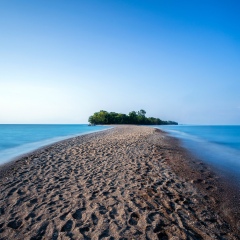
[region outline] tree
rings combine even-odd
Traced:
[[[145,117],[146,113],[146,111],[142,109],[139,111],[138,110],[138,115],[144,117]]]
[[[137,124],[137,120],[138,120],[136,111],[131,111],[129,114],[129,123],[132,124]]]
[[[88,122],[95,125],[96,123],[95,118],[94,120],[94,116],[90,116],[88,120]]]
[[[137,112],[135,111],[131,111],[128,115],[120,113],[110,112],[110,113],[104,110],[100,110],[99,112],[95,112],[92,116],[89,117],[88,121],[92,124],[133,124],[152,125],[167,125],[171,124],[175,125],[179,124],[177,122],[169,121],[162,121],[161,119],[152,117],[147,118],[145,115],[146,115],[146,111],[142,109]]]
[[[146,122],[146,116],[145,118],[146,111],[142,109],[140,111],[139,110],[137,115],[139,116],[137,116],[138,122],[138,124],[145,124]]]

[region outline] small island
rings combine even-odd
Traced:
[[[146,117],[146,111],[142,109],[141,110],[137,112],[136,111],[132,111],[128,114],[129,115],[120,113],[112,112],[108,112],[104,110],[100,110],[99,112],[95,112],[92,116],[90,116],[88,120],[90,124],[90,125],[109,124],[129,124],[150,125],[178,125],[178,123],[174,121],[164,121],[158,118],[150,117]]]

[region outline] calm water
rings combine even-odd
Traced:
[[[32,124],[28,125],[22,124],[0,124],[0,164],[7,162],[13,158],[31,151],[43,146],[71,137],[88,133],[93,132],[104,130],[110,127],[100,126],[88,126],[85,124],[73,125],[57,124],[59,125],[49,124],[50,125]]]
[[[224,171],[229,171],[240,177],[240,126],[201,126],[181,125],[176,126],[158,126],[156,127],[166,131],[171,135],[180,139],[185,147],[189,149],[193,153],[197,156]]]

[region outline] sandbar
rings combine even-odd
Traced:
[[[237,208],[233,213],[230,202],[225,202],[224,194],[228,193],[228,199],[233,195],[232,191],[226,192],[227,185],[222,184],[217,175],[213,173],[209,167],[189,154],[186,150],[181,147],[177,140],[168,136],[162,131],[149,127],[123,125],[105,131],[76,137],[59,142],[29,154],[0,169],[0,239],[128,239],[239,239],[239,222]]]

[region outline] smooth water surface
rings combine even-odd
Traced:
[[[5,163],[18,156],[29,152],[46,145],[68,138],[88,133],[104,130],[110,128],[105,126],[89,126],[85,124],[74,124],[70,125],[66,124],[20,124],[0,124],[0,164]]]
[[[157,126],[157,128],[161,129],[167,132],[171,135],[180,139],[185,147],[187,148],[198,157],[214,165],[220,169],[230,171],[236,175],[240,177],[240,126],[201,126],[181,125],[176,126]]]

